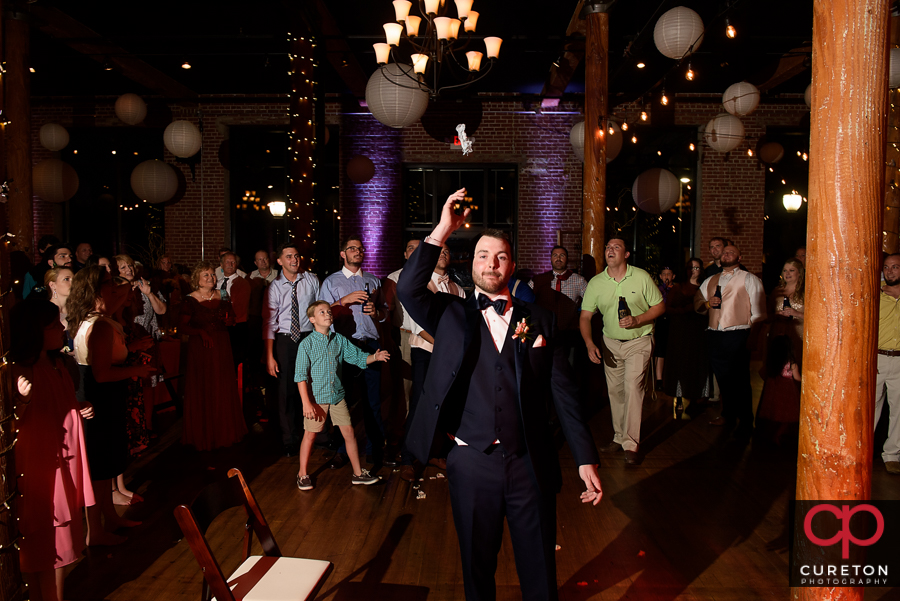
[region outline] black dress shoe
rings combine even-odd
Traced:
[[[625,463],[628,465],[638,465],[639,463],[638,456],[637,452],[633,451],[629,451],[625,450]]]
[[[389,467],[393,468],[399,465],[399,462],[396,456],[386,455],[383,460],[382,463],[385,467]]]
[[[607,445],[598,449],[602,452],[607,453],[619,452],[618,451],[622,450],[622,445],[613,441]]]
[[[332,460],[328,464],[329,469],[333,469],[334,470],[339,469],[345,466],[350,462],[347,456],[341,453],[337,453]]]

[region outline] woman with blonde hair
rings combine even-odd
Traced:
[[[88,545],[118,544],[126,540],[112,533],[115,529],[140,524],[119,516],[114,507],[112,493],[113,479],[124,471],[128,454],[125,421],[125,406],[129,381],[133,378],[147,378],[155,369],[148,365],[124,366],[129,352],[141,350],[142,340],[127,346],[123,329],[112,317],[126,301],[132,291],[128,284],[117,284],[112,276],[99,266],[87,266],[76,273],[66,305],[69,333],[75,341],[75,358],[80,367],[85,399],[94,406],[94,418],[85,422],[87,451],[97,504],[88,508]]]
[[[786,336],[790,339],[793,355],[799,363],[802,355],[803,327],[804,318],[805,270],[803,263],[792,257],[785,262],[778,287],[772,292],[770,307],[773,317],[768,337]]]

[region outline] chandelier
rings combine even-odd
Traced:
[[[396,22],[383,24],[387,42],[373,44],[380,69],[384,75],[384,67],[393,59],[406,77],[385,78],[398,86],[427,91],[432,98],[436,98],[444,90],[466,87],[486,76],[498,56],[502,40],[498,37],[484,37],[485,53],[473,49],[466,51],[472,41],[479,13],[470,9],[474,0],[455,0],[457,18],[447,17],[449,1],[445,0],[418,0],[418,10],[422,17],[409,14],[413,3],[407,0],[393,0]],[[413,49],[410,55],[411,64],[397,60],[397,52],[402,39]],[[446,69],[463,82],[440,86],[441,75]],[[486,53],[488,60],[486,68],[482,69],[482,59]],[[464,64],[459,57],[464,54]]]

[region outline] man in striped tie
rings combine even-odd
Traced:
[[[301,401],[298,388],[294,382],[294,371],[299,342],[313,329],[305,310],[316,299],[320,286],[317,276],[313,273],[301,271],[299,250],[294,242],[287,242],[276,250],[277,263],[282,267],[281,273],[268,287],[263,308],[263,336],[265,343],[267,369],[270,376],[278,379],[278,410],[284,454],[289,457],[297,454],[300,442],[298,418]]]

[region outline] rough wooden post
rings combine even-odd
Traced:
[[[288,155],[290,183],[290,202],[288,206],[291,212],[286,215],[288,229],[300,252],[302,269],[309,270],[314,266],[312,260],[315,252],[313,223],[314,215],[314,175],[313,150],[315,142],[314,79],[314,43],[307,33],[304,37],[293,35],[290,43],[291,65],[290,126],[290,143]]]
[[[900,251],[900,128],[900,90],[890,89],[890,105],[888,110],[887,149],[885,177],[883,241],[882,248],[884,252],[893,253]],[[900,47],[900,16],[892,16],[890,27],[890,48]]]
[[[606,188],[606,135],[608,108],[608,50],[609,14],[604,10],[587,14],[587,42],[585,60],[586,75],[584,145],[582,253],[594,258],[596,269],[595,273],[600,273],[604,268]]]
[[[6,68],[3,115],[9,123],[4,125],[7,145],[7,175],[10,189],[8,205],[10,232],[15,235],[14,242],[19,250],[34,251],[33,205],[30,102],[29,41],[29,24],[24,13],[16,13],[5,17],[6,36],[5,43]]]
[[[860,500],[869,498],[871,486],[874,390],[875,386],[882,210],[887,90],[888,0],[814,0],[813,65],[805,329],[803,379],[797,486],[797,500]],[[794,599],[863,599],[863,588],[804,588],[793,591]]]

